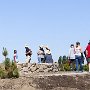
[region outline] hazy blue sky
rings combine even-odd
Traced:
[[[76,41],[80,41],[83,48],[83,50],[84,50],[90,38],[90,0],[0,0],[0,58],[1,62],[3,60],[2,51],[3,46],[6,47],[9,52],[9,56],[12,60],[13,54],[13,50],[17,48],[19,59],[22,62],[26,61],[25,60],[25,49],[24,47],[26,43],[29,45],[33,52],[32,58],[32,62],[37,62],[37,54],[38,46],[42,44],[47,45],[49,46],[52,52],[53,58],[56,62],[57,61],[59,56],[62,55],[68,55],[68,50],[71,43],[74,43],[74,45]]]

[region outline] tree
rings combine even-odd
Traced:
[[[5,58],[6,61],[6,58],[8,54],[8,53],[7,49],[3,47],[3,49],[2,53]]]
[[[60,56],[58,61],[59,65],[62,64],[62,60],[63,60],[62,56]]]
[[[63,59],[64,60],[65,60],[66,62],[67,58],[64,54]]]
[[[63,59],[62,63],[64,64],[67,63],[67,58],[64,54]]]

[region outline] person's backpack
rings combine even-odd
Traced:
[[[84,52],[85,58],[86,56],[86,49]]]

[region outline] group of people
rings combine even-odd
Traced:
[[[25,53],[26,57],[26,63],[30,63],[31,59],[32,52],[28,45],[25,45],[25,49],[26,49]],[[14,55],[13,56],[14,62],[18,63],[16,62],[18,62],[18,57],[17,50],[14,50]]]
[[[69,51],[68,59],[70,60],[70,66],[72,70],[79,71],[83,72],[83,68],[82,63],[83,65],[84,58],[83,53],[85,55],[87,62],[87,63],[89,67],[89,73],[90,71],[90,39],[89,42],[84,52],[82,51],[82,47],[80,46],[80,42],[76,42],[76,45],[72,44],[71,45]],[[53,63],[53,61],[51,51],[49,47],[48,49],[48,46],[41,45],[40,47],[39,45],[39,49],[37,53],[38,61],[38,63]],[[26,49],[25,53],[26,57],[26,63],[30,63],[32,54],[32,50],[30,49],[28,45],[25,45],[25,49]],[[17,54],[17,50],[14,50],[14,60],[16,63],[18,58]]]
[[[38,63],[53,63],[52,55],[50,49],[49,50],[48,46],[44,46],[43,45],[39,46],[39,49],[37,53],[38,61]],[[28,46],[29,45],[25,45],[26,53],[26,63],[30,63],[31,59],[32,51]]]
[[[40,47],[39,45],[39,49],[37,53],[38,57],[38,63],[53,63],[53,61],[51,51],[48,47],[49,46],[45,46],[41,45]]]
[[[90,40],[84,52],[82,51],[82,47],[80,46],[80,42],[76,42],[76,45],[72,44],[71,45],[69,50],[69,54],[68,58],[70,61],[70,65],[71,69],[77,71],[78,72],[79,71],[83,72],[83,68],[82,63],[83,65],[84,57],[83,55],[84,53],[87,61],[88,66],[89,64],[89,73],[90,71]],[[75,70],[74,67],[74,62],[75,64]],[[80,69],[79,67],[80,65]]]
[[[38,61],[38,63],[53,63],[53,61],[51,51],[48,47],[49,46],[45,46],[41,45],[40,47],[39,45],[39,49],[37,53]],[[25,44],[25,48],[26,52],[25,50],[26,59],[26,63],[30,63],[32,54],[32,51],[27,44],[26,46]],[[14,62],[17,62],[18,57],[17,52],[17,50],[14,50]]]

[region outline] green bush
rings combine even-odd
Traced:
[[[4,70],[1,68],[0,69],[0,75],[1,79],[2,79],[6,78],[6,74]]]
[[[17,77],[19,77],[19,73],[16,63],[12,61],[12,66],[11,66],[13,70],[13,77],[19,78]]]
[[[1,67],[0,70],[0,77],[3,78],[12,78],[13,77],[18,78],[19,76],[18,67],[17,69],[17,64],[16,63],[12,61],[11,63],[9,58],[5,58],[7,59],[4,61],[5,70],[4,71]]]
[[[13,72],[13,77],[19,78],[19,73],[17,67]]]
[[[9,58],[6,58],[4,62],[5,66],[5,70],[7,70],[11,67],[11,63]]]
[[[10,68],[7,72],[7,78],[12,78],[13,76],[13,70]]]
[[[63,56],[60,56],[58,61],[59,67],[60,69],[58,70],[63,71],[71,71],[68,59],[66,56],[61,57]]]
[[[14,71],[17,67],[17,64],[13,61],[12,60],[11,67]]]
[[[59,70],[62,71],[66,71],[64,69],[64,65],[62,64],[59,65]]]
[[[88,65],[84,65],[83,68],[84,71],[89,71],[89,69]]]
[[[71,71],[69,63],[63,64],[64,66],[64,70],[67,71]]]

